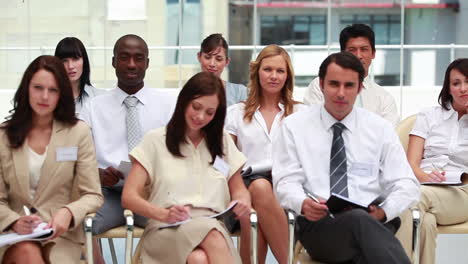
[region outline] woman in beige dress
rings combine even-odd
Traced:
[[[49,240],[40,242],[24,241],[0,250],[1,263],[80,263],[81,249],[84,243],[84,232],[81,224],[86,214],[95,211],[103,202],[91,133],[89,127],[75,117],[72,89],[64,67],[60,59],[52,56],[40,56],[29,65],[24,74],[20,85],[13,99],[14,107],[12,114],[0,128],[0,230],[22,234],[30,234],[40,223],[45,222],[55,230],[55,235]],[[32,214],[28,216],[25,207],[29,208]]]
[[[221,80],[211,73],[201,72],[192,77],[180,92],[174,114],[166,127],[153,130],[146,134],[143,140],[130,154],[133,166],[124,188],[122,199],[123,206],[149,219],[142,240],[142,259],[144,263],[240,263],[240,258],[233,246],[229,235],[222,221],[206,217],[221,211],[237,200],[234,213],[245,222],[250,210],[250,197],[239,173],[246,160],[243,154],[237,150],[230,136],[223,130],[226,107],[225,91]],[[161,225],[174,223],[185,220],[190,220],[175,227],[159,229]]]

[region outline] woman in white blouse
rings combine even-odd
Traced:
[[[90,80],[90,64],[86,49],[83,44],[78,38],[72,37],[66,37],[57,44],[54,55],[62,60],[63,63],[67,72],[68,77],[71,83],[73,92],[73,96],[75,99],[75,112],[79,113],[82,107],[89,99],[105,92],[92,86]]]
[[[276,45],[269,45],[260,52],[256,60],[250,63],[250,72],[249,95],[246,101],[229,107],[226,122],[226,129],[232,136],[238,148],[248,157],[244,169],[260,165],[267,168],[270,164],[269,170],[251,174],[244,174],[244,181],[247,186],[252,198],[252,204],[259,217],[259,232],[258,237],[259,245],[259,263],[265,263],[268,244],[279,263],[287,263],[287,240],[288,233],[286,215],[273,194],[271,178],[271,160],[273,139],[278,130],[283,118],[306,106],[292,99],[294,83],[294,73],[289,55],[284,49]],[[248,263],[249,229],[241,220],[241,253],[244,263]]]
[[[202,71],[206,72],[210,72],[220,78],[224,70],[230,63],[229,50],[228,44],[222,35],[218,33],[214,33],[205,38],[201,44],[200,51],[196,54]],[[247,95],[247,89],[244,85],[232,83],[227,81],[223,81],[226,93],[226,100],[227,106],[229,106],[242,101],[246,99]]]
[[[229,234],[222,223],[216,219],[206,217],[223,210],[235,201],[234,213],[240,218],[248,220],[250,209],[250,196],[242,181],[240,171],[245,161],[245,156],[238,151],[229,135],[223,131],[226,109],[226,102],[224,88],[221,80],[213,74],[202,72],[193,76],[184,86],[180,92],[174,113],[167,126],[148,132],[140,143],[130,153],[133,166],[124,187],[122,198],[122,205],[149,219],[142,240],[142,255],[143,263],[240,263],[240,258],[232,243]],[[189,220],[175,227],[159,229],[162,225]]]
[[[408,160],[416,176],[421,183],[433,182],[438,183],[446,180],[446,172],[468,172],[468,115],[466,115],[468,106],[468,59],[458,59],[451,63],[446,70],[445,79],[439,97],[439,106],[428,108],[420,112],[410,135],[408,150]],[[421,263],[430,264],[435,262],[435,253],[437,230],[437,224],[448,225],[464,222],[468,220],[468,186],[460,187],[431,185],[422,187],[419,207],[422,213],[421,242]]]

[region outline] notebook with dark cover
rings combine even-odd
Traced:
[[[382,203],[384,199],[384,197],[380,196],[376,197],[371,203],[367,204],[365,204],[347,197],[334,193],[333,192],[327,201],[326,204],[330,212],[334,214],[342,212],[342,211],[351,209],[356,208],[363,209],[367,211],[369,211],[369,206],[372,205],[378,205]]]

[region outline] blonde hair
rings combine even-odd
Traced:
[[[256,110],[260,105],[262,94],[262,87],[260,86],[259,75],[259,70],[263,59],[279,55],[281,55],[286,62],[287,76],[284,86],[281,90],[280,102],[284,105],[284,113],[282,117],[283,118],[293,113],[294,109],[294,104],[300,103],[292,99],[294,84],[294,72],[290,57],[286,51],[277,45],[272,44],[265,47],[258,55],[255,61],[250,62],[250,78],[248,86],[249,90],[249,94],[247,99],[245,102],[245,107],[244,120],[250,123]]]

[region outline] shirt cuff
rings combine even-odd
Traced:
[[[427,138],[427,133],[416,130],[412,130],[410,133],[410,135],[413,135],[418,136],[425,139]]]
[[[382,209],[385,211],[386,219],[385,223],[389,222],[390,221],[399,216],[400,213],[398,212],[397,208],[396,208],[390,203],[385,203],[382,205]]]
[[[302,205],[304,201],[307,197],[306,198],[305,194],[301,195],[299,194],[300,195],[296,195],[290,198],[290,203],[288,207],[292,210],[298,215],[302,214]]]
[[[13,223],[19,219],[20,217],[20,215],[16,213],[12,213],[7,216],[5,220],[4,220],[1,222],[5,225],[3,227],[2,225],[2,230],[0,230],[1,232],[5,232],[9,230],[8,229],[12,227]]]

